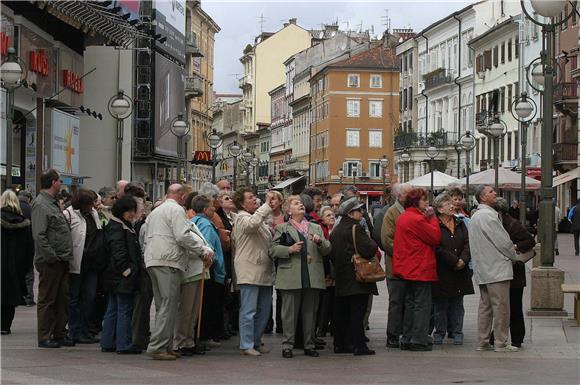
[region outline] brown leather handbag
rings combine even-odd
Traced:
[[[355,253],[352,257],[355,272],[356,280],[362,283],[372,283],[381,281],[386,278],[386,274],[376,256],[369,260],[360,256],[356,244],[356,225],[353,225],[352,230],[352,234]]]

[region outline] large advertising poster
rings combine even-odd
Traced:
[[[54,108],[52,111],[51,129],[52,133],[52,167],[63,174],[72,175],[79,175],[79,132],[80,120],[76,116],[68,114]]]
[[[185,101],[184,88],[185,76],[183,68],[164,57],[160,54],[156,52],[155,59],[155,152],[158,154],[177,157],[177,139],[170,129],[171,123],[179,114],[185,114]]]
[[[186,4],[185,0],[157,0],[154,2],[156,26],[156,34],[159,34],[167,39],[162,43],[157,42],[157,48],[173,57],[182,63],[185,63],[185,23],[186,19],[185,14]]]

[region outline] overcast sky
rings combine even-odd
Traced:
[[[364,1],[360,0],[342,1],[310,1],[304,0],[282,1],[278,0],[260,1],[232,0],[202,0],[202,7],[217,23],[222,30],[216,35],[215,55],[214,90],[218,93],[241,93],[237,79],[244,73],[239,59],[245,46],[254,41],[254,37],[260,33],[260,18],[263,14],[263,31],[272,32],[279,30],[289,18],[297,18],[297,24],[307,29],[320,29],[322,24],[335,22],[338,20],[341,30],[359,30],[362,22],[362,30],[374,28],[375,36],[386,30],[386,21],[387,9],[392,28],[411,28],[418,31],[453,12],[466,6],[472,2],[467,0],[423,1],[410,0],[400,1]]]

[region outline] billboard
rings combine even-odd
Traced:
[[[72,175],[79,175],[79,132],[80,120],[76,116],[68,114],[56,109],[52,109],[51,130],[52,167],[63,174]]]
[[[160,50],[173,57],[182,63],[185,63],[185,42],[186,0],[156,0],[154,3],[156,27],[156,34],[160,34],[162,37],[166,37],[166,41],[162,43],[157,42],[156,47]]]
[[[175,63],[156,52],[155,57],[155,140],[154,147],[157,154],[177,157],[177,139],[170,129],[171,123],[178,115],[186,113],[184,88],[185,76],[184,69]]]

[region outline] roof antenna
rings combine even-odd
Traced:
[[[264,25],[266,18],[262,13],[259,18],[260,30],[260,34],[262,34],[264,30]]]

